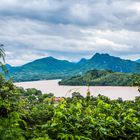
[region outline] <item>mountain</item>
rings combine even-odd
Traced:
[[[15,81],[25,81],[34,80],[51,79],[55,79],[59,78],[60,79],[84,73],[90,70],[96,69],[101,70],[111,70],[115,72],[134,73],[140,73],[140,64],[136,62],[128,60],[125,60],[118,57],[111,56],[108,54],[102,54],[96,53],[92,58],[88,59],[86,59],[82,58],[79,62],[75,63],[64,60],[59,60],[52,57],[48,57],[40,59],[34,61],[18,67],[14,67],[10,68],[10,72],[12,76],[13,76]]]
[[[99,69],[104,69],[111,70],[116,72],[133,73],[140,73],[140,64],[137,63],[129,60],[124,60],[118,57],[111,56],[108,54],[102,54],[96,53],[92,58],[88,60],[80,61],[79,64],[82,68],[83,70],[88,71],[86,70]]]
[[[72,71],[76,66],[76,64],[65,60],[59,60],[52,57],[47,57],[45,58],[39,59],[32,62],[31,62],[19,67],[14,67],[10,69],[10,72],[13,76],[15,81],[28,81],[33,80],[50,79],[56,79],[68,76],[70,76],[70,73],[69,75],[68,71]]]
[[[95,86],[132,86],[133,84],[133,74],[129,74],[117,72],[115,72],[108,70],[92,70],[90,71],[89,71],[84,74],[75,76],[70,78],[64,79],[59,82],[60,85],[68,85],[77,86],[81,85],[88,86],[86,85]],[[137,75],[135,74],[140,81],[140,76],[138,73]]]
[[[58,72],[65,72],[66,70],[70,70],[74,68],[75,64],[76,63],[72,63],[68,61],[64,60],[59,60],[52,57],[49,57],[45,58],[39,59],[24,65],[22,67],[21,66],[22,70],[28,70],[32,72],[33,71],[37,71],[44,72],[45,69],[45,72],[50,72],[48,73],[53,72],[55,72],[53,73]]]

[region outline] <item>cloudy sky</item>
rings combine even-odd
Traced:
[[[44,57],[51,56],[61,59],[66,59],[72,61],[78,61],[81,57],[90,58],[93,54],[97,52],[102,53],[107,53],[127,59],[131,59],[134,60],[140,58],[140,0],[0,0],[0,43],[4,44],[7,56],[6,58],[7,62],[13,65],[21,65],[27,62],[31,61],[35,59]]]

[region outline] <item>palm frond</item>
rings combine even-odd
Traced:
[[[1,44],[0,45],[0,67],[5,74],[9,73],[8,72],[8,70],[5,65],[5,51],[3,47],[5,45]]]
[[[0,57],[5,64],[5,51],[2,44],[0,46]]]

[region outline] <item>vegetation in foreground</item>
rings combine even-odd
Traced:
[[[73,98],[67,98],[59,102],[54,101],[53,94],[42,94],[41,91],[34,89],[29,89],[25,90],[22,88],[18,88],[13,85],[12,81],[5,81],[1,75],[0,77],[0,139],[3,140],[66,140],[109,140],[107,139],[116,140],[140,140],[140,97],[136,97],[135,101],[124,101],[121,99],[115,100],[111,100],[105,96],[91,97],[90,98],[90,94],[85,98],[78,93],[73,93]]]
[[[85,73],[86,74],[76,76],[66,79],[61,80],[59,83],[61,85],[75,85],[73,86],[82,85],[99,86],[132,86],[135,80],[138,79],[136,80],[140,81],[140,74],[125,74],[127,73],[114,72],[110,70],[92,70]]]

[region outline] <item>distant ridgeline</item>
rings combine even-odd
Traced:
[[[96,69],[99,70],[111,70],[115,72],[132,73],[139,73],[140,75],[140,63],[128,60],[124,60],[120,58],[108,55],[109,54],[101,54],[97,53],[90,59],[81,59],[79,62],[75,63],[64,60],[59,60],[52,57],[48,57],[40,59],[34,61],[18,67],[9,67],[9,70],[11,74],[14,78],[14,81],[30,81],[34,80],[53,79],[58,79],[69,78],[69,77],[77,75],[82,74],[90,70]]]
[[[76,76],[66,79],[64,79],[59,82],[60,85],[71,85],[76,86],[81,85],[98,86],[132,86],[134,82],[134,76],[137,77],[137,80],[140,81],[140,75],[138,74],[129,74],[117,72],[114,72],[110,70],[93,70],[89,71],[84,74]]]

